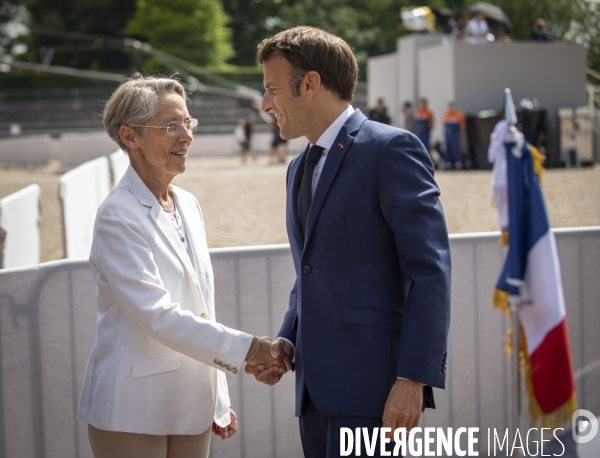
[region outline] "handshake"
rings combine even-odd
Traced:
[[[245,372],[255,376],[256,380],[272,386],[278,382],[285,373],[292,369],[292,361],[294,357],[294,349],[290,343],[280,338],[276,338],[273,343],[269,337],[257,337],[255,336],[245,359],[246,363]]]

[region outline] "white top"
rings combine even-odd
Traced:
[[[466,31],[473,35],[469,40],[475,43],[486,43],[487,39],[486,37],[489,32],[489,28],[487,22],[484,20],[478,21],[474,18],[467,23]]]

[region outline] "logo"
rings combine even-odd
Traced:
[[[586,443],[591,441],[598,433],[598,419],[589,411],[584,409],[580,409],[575,411],[572,417],[572,435],[576,443]]]

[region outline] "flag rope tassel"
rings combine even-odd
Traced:
[[[557,409],[550,413],[544,413],[538,403],[535,394],[531,376],[531,362],[526,350],[526,337],[523,329],[521,326],[521,337],[520,341],[521,347],[519,351],[520,370],[525,374],[525,384],[528,396],[528,408],[534,428],[540,422],[543,428],[554,427],[569,421],[573,413],[577,408],[576,392],[574,392],[570,399]],[[494,289],[493,302],[494,307],[503,312],[509,321],[511,320],[511,314],[508,302],[508,293],[498,289]],[[513,330],[512,327],[508,329],[504,339],[506,341],[505,352],[510,359],[512,352],[512,347],[511,338]]]
[[[537,148],[532,145],[528,145],[532,156],[533,162],[533,170],[535,174],[538,178],[541,186],[544,187],[544,175],[545,169],[543,163],[545,159],[545,155],[540,152]]]

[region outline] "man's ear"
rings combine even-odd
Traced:
[[[309,71],[304,77],[301,86],[301,90],[305,93],[308,98],[314,97],[318,92],[321,86],[321,78],[319,73],[315,71]]]
[[[135,150],[140,148],[140,138],[138,134],[130,127],[125,125],[121,125],[119,131],[120,137],[124,144],[128,146],[131,150]]]

